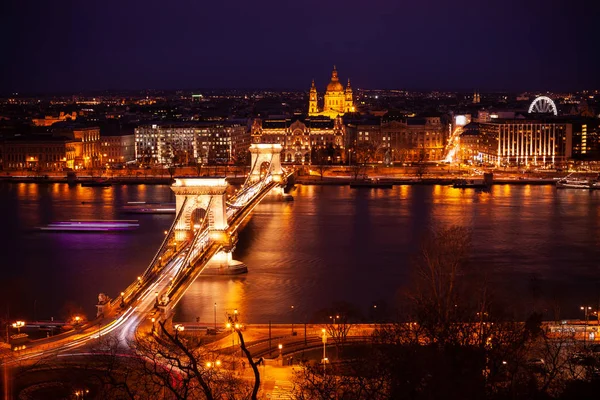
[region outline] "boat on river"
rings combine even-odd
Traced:
[[[571,175],[569,175],[561,179],[556,182],[556,188],[574,189],[595,190],[600,190],[600,182],[597,180],[591,179],[571,178]]]
[[[484,182],[484,180],[473,180],[459,179],[454,182],[452,186],[455,188],[464,189],[468,188],[479,189],[490,189],[490,185]]]
[[[556,187],[558,188],[577,189],[583,189],[588,190],[593,189],[593,184],[586,180],[572,179],[564,179],[556,182]]]
[[[135,202],[131,202],[122,208],[122,212],[133,214],[176,214],[176,207],[175,203],[153,203]]]
[[[44,227],[39,227],[39,230],[49,232],[97,232],[102,233],[131,231],[136,229],[140,226],[137,220],[75,220],[53,222]]]

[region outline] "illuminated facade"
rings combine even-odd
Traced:
[[[63,137],[41,136],[37,137],[32,136],[28,137],[16,137],[7,139],[2,143],[0,143],[0,162],[4,170],[17,169],[30,169],[42,171],[59,171],[66,167],[73,168],[76,154],[76,141]]]
[[[120,135],[102,136],[100,146],[102,165],[121,165],[127,162],[135,159],[135,146],[134,135],[130,134],[131,135]]]
[[[322,108],[319,108],[318,103],[318,95],[313,79],[309,94],[309,116],[326,116],[332,119],[334,119],[349,112],[355,112],[352,91],[349,80],[345,89],[339,80],[336,67],[334,66],[330,82],[327,86],[324,98],[324,104]]]
[[[361,131],[358,132],[358,142],[365,140],[376,141],[377,147],[381,149],[379,153],[392,162],[411,162],[434,161],[442,159],[447,137],[447,125],[442,123],[440,116],[398,117],[390,114],[383,117],[381,127],[381,133],[379,138],[365,136],[361,138]]]
[[[277,143],[282,146],[281,161],[288,163],[310,163],[314,151],[318,149],[329,148],[333,150],[331,162],[341,162],[344,146],[344,139],[346,130],[341,118],[332,119],[320,117],[313,117],[304,119],[269,119],[265,120],[255,119],[251,129],[253,143]]]
[[[77,154],[75,160],[75,168],[83,167],[88,168],[98,167],[102,165],[102,156],[100,144],[100,127],[79,127],[73,129],[72,134],[73,138],[78,141],[76,144],[76,150]]]
[[[195,123],[171,123],[144,125],[135,129],[135,156],[138,161],[145,164],[155,163],[164,164],[187,164],[199,162],[204,164],[219,163],[228,163],[239,153],[246,152],[250,144],[250,135],[246,124],[239,122],[199,122]]]
[[[600,160],[600,120],[596,118],[578,117],[570,118],[569,121],[572,125],[572,155],[573,159],[584,161],[596,161]]]
[[[481,136],[480,145],[478,150],[479,156],[483,161],[499,166],[514,165],[558,165],[566,162],[572,153],[572,125],[568,123],[547,123],[539,121],[516,120],[479,123],[479,131]]]
[[[60,112],[59,116],[53,115],[47,115],[43,118],[36,118],[32,119],[32,124],[36,126],[50,126],[56,123],[61,122],[71,121],[75,121],[77,117],[77,113],[73,112],[69,114],[65,114],[64,112]]]

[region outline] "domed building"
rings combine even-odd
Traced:
[[[340,83],[335,65],[332,72],[331,80],[327,87],[324,99],[324,105],[321,110],[318,106],[318,99],[317,92],[313,79],[309,95],[309,116],[328,116],[331,120],[348,112],[355,112],[355,108],[353,101],[352,91],[349,80],[346,88]]]

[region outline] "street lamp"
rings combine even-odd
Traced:
[[[278,344],[279,353],[279,357],[282,358],[282,350],[283,346],[282,344]]]
[[[323,372],[325,376],[326,370],[326,364],[327,360],[326,353],[326,346],[327,340],[326,329],[322,329],[321,332],[322,332],[323,352],[323,361],[322,359],[323,367]]]
[[[20,334],[20,328],[24,326],[25,324],[25,322],[23,321],[16,321],[16,322],[12,324],[12,327],[17,329],[19,334]]]
[[[175,331],[175,335],[177,339],[177,337],[179,332],[181,332],[185,330],[184,326],[180,324],[175,324],[177,325],[174,325]]]
[[[227,329],[231,329],[232,343],[232,350],[235,346],[235,332],[239,330],[241,326],[238,322],[238,310],[234,308],[234,312],[233,315],[229,314],[228,317],[228,321],[226,325]],[[235,360],[233,363],[233,369],[235,369]],[[234,353],[236,352],[232,352],[232,356]]]
[[[295,336],[294,325],[294,312],[295,306],[293,305],[291,305],[292,319],[292,336]]]
[[[81,319],[81,317],[79,316],[75,316],[74,319],[76,324],[78,325]]]
[[[214,306],[214,333],[216,336],[217,332],[217,316],[216,318],[217,310],[217,304],[215,301]]]
[[[585,323],[584,328],[584,348],[586,344],[587,334],[587,330],[588,316],[588,312],[593,308],[589,306],[581,306],[580,309],[581,310],[584,312]]]

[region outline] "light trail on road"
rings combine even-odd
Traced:
[[[196,238],[203,238],[198,241],[188,241],[183,249],[175,253],[174,257],[161,269],[157,272],[153,272],[152,267],[154,259],[143,278],[138,276],[138,282],[132,284],[125,289],[120,297],[123,304],[130,303],[126,309],[119,311],[120,315],[112,320],[101,320],[96,323],[90,323],[81,327],[77,330],[60,337],[33,344],[31,348],[19,351],[14,358],[9,361],[4,361],[4,365],[14,365],[21,362],[41,357],[58,354],[96,342],[100,343],[102,337],[113,335],[118,339],[119,347],[128,349],[130,344],[135,338],[137,329],[142,322],[156,307],[161,298],[176,281],[178,276],[186,267],[189,256],[209,249],[210,236],[209,232],[210,228],[208,224],[202,231],[196,233]],[[249,184],[243,188],[233,202],[229,203],[225,211],[228,221],[234,222],[238,212],[253,202],[258,203],[266,193],[272,189],[273,176],[269,174],[257,183]],[[244,218],[253,210],[257,204],[253,204],[248,213],[242,212]],[[141,290],[143,280],[148,281],[148,286]],[[234,231],[238,227],[241,221],[234,224]]]

